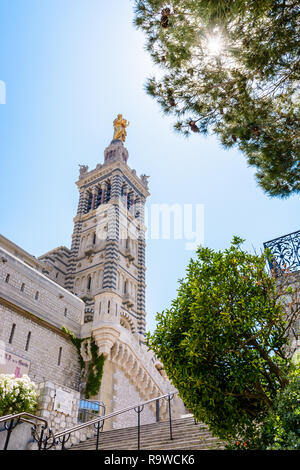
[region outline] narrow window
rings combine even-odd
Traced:
[[[96,207],[97,207],[101,204],[102,196],[102,189],[100,188],[99,187],[96,201]]]
[[[108,313],[110,313],[110,301],[108,301]]]
[[[56,280],[58,277],[59,273],[57,271],[56,276]]]
[[[9,344],[12,344],[13,339],[16,326],[16,324],[13,324],[12,327],[9,339]]]
[[[101,303],[100,301],[99,310],[99,315],[101,312]]]
[[[22,282],[21,289],[20,288],[21,292],[24,292],[25,286],[24,282],[23,284]]]
[[[28,332],[26,344],[25,349],[25,351],[28,351],[29,347],[30,340],[31,336],[31,332]]]
[[[93,196],[91,192],[90,192],[88,196],[87,207],[86,213],[90,211],[91,209],[92,204],[92,200]]]
[[[64,311],[64,315],[66,318],[67,314],[67,308],[65,308]]]
[[[10,274],[7,274],[5,280],[6,283],[8,283],[10,278]]]
[[[91,287],[91,276],[88,277],[87,286],[87,290],[90,291]]]
[[[62,351],[62,347],[59,348],[58,361],[58,365],[59,367],[61,363]]]
[[[115,315],[117,316],[118,310],[118,305],[116,303],[116,311]]]
[[[94,233],[93,238],[93,243],[95,246],[96,242],[96,233]]]
[[[105,202],[108,203],[110,201],[111,195],[111,185],[109,182],[107,185],[105,198]]]
[[[35,298],[35,300],[38,300],[39,298],[39,293],[40,292],[36,291]]]

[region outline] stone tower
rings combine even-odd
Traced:
[[[119,114],[114,123],[115,131],[113,140],[104,152],[104,163],[89,171],[87,166],[81,165],[79,179],[76,183],[79,191],[79,201],[77,213],[74,219],[74,226],[71,249],[59,247],[40,257],[48,271],[47,275],[82,299],[85,304],[84,322],[81,327],[80,336],[83,340],[81,352],[84,361],[89,362],[91,357],[86,346],[93,337],[97,345],[99,354],[103,354],[105,359],[100,389],[96,397],[92,397],[105,403],[107,412],[118,410],[132,404],[160,396],[173,388],[167,379],[161,363],[143,342],[146,324],[145,299],[145,239],[144,208],[148,192],[148,177],[144,175],[139,176],[128,165],[128,152],[124,145],[127,122]],[[122,426],[136,423],[136,414],[133,410],[131,416],[117,417],[112,421],[108,422],[107,426]],[[143,419],[149,422],[155,418],[155,401],[145,411]],[[167,415],[167,402],[162,401],[161,416]],[[182,402],[175,398],[177,414],[182,410]],[[126,418],[126,423],[121,421]]]
[[[89,171],[87,166],[80,166],[80,176],[77,184],[79,192],[78,210],[74,222],[74,231],[72,236],[71,257],[64,285],[86,302],[85,322],[96,322],[104,317],[118,323],[124,323],[132,332],[145,333],[145,241],[144,208],[146,199],[149,194],[146,176],[137,177],[135,170],[131,170],[127,164],[128,152],[121,140],[114,139],[104,152],[104,164],[98,164],[94,170]]]

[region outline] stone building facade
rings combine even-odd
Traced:
[[[128,152],[121,140],[114,139],[104,152],[104,163],[89,171],[87,166],[80,166],[80,173],[77,185],[79,192],[78,210],[75,216],[71,248],[60,246],[36,259],[3,237],[0,238],[0,340],[6,351],[30,362],[29,376],[43,389],[45,383],[50,383],[53,388],[62,387],[74,393],[75,403],[83,387],[77,352],[68,335],[61,330],[63,325],[87,345],[92,337],[98,346],[98,352],[106,357],[99,394],[92,399],[104,401],[107,413],[154,398],[174,390],[164,373],[162,365],[143,343],[146,324],[145,295],[145,242],[144,207],[148,193],[148,177],[144,175],[139,176],[128,165]],[[105,423],[106,429],[136,424],[136,413],[126,415],[121,415]],[[146,407],[141,416],[142,423],[155,420],[155,403]],[[186,411],[179,398],[173,397],[173,416],[179,416]],[[161,404],[160,417],[166,416],[168,407],[164,399]],[[92,359],[83,347],[82,355],[87,364]],[[73,421],[76,413],[73,409]],[[66,420],[60,423],[65,426]]]

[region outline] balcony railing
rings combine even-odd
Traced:
[[[95,244],[91,243],[89,243],[84,249],[84,251],[85,255],[89,256],[94,253],[95,253]]]
[[[270,269],[275,271],[275,274],[278,275],[282,272],[288,271],[293,272],[300,271],[300,230],[295,232],[282,236],[264,243],[264,248],[268,248],[271,252],[272,258],[269,262]]]
[[[129,261],[133,261],[135,258],[135,254],[133,250],[132,246],[128,246],[130,247],[126,247],[125,254]]]
[[[134,298],[131,294],[127,293],[124,293],[123,296],[122,303],[128,306],[128,308],[132,307],[134,304]]]

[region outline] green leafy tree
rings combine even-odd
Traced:
[[[222,439],[229,440],[243,435],[248,440],[255,434],[257,426],[272,407],[279,390],[283,390],[289,383],[288,375],[293,368],[293,364],[290,358],[293,352],[289,347],[289,334],[299,313],[298,291],[289,287],[288,275],[280,281],[280,288],[274,278],[265,269],[267,254],[258,256],[247,253],[240,248],[242,240],[235,237],[230,248],[222,252],[200,247],[197,251],[197,260],[191,260],[187,269],[186,278],[180,281],[177,297],[169,309],[157,315],[157,326],[154,334],[148,334],[148,344],[164,364],[165,370],[187,407],[199,421],[206,423],[214,434]]]
[[[135,24],[145,32],[147,40],[147,48],[155,62],[161,66],[163,71],[161,78],[150,77],[147,84],[147,92],[158,101],[165,113],[176,116],[175,129],[187,135],[192,132],[213,132],[219,136],[222,143],[226,148],[236,146],[246,155],[248,164],[256,167],[256,176],[258,183],[268,195],[284,197],[300,191],[300,148],[299,129],[300,107],[299,89],[300,67],[300,44],[299,21],[300,6],[298,1],[286,0],[135,0]]]
[[[264,421],[260,434],[259,439],[256,443],[256,447],[268,450],[277,450],[281,449],[292,450],[300,450],[300,374],[299,376],[300,369],[296,373],[292,374],[289,385],[282,390],[275,399],[273,409],[269,412]]]

